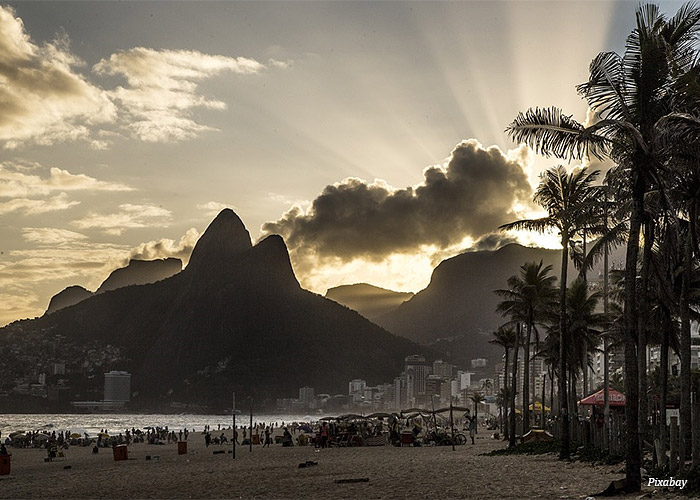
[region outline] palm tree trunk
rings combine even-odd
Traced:
[[[626,464],[625,471],[627,487],[630,491],[641,491],[641,456],[639,443],[639,397],[637,351],[637,311],[636,290],[637,264],[641,223],[642,219],[645,188],[644,182],[637,169],[633,183],[633,200],[630,220],[629,237],[626,250],[625,283],[624,324],[624,357],[626,405],[625,409],[627,438],[626,443]]]
[[[532,328],[532,323],[528,321],[527,330],[527,335],[524,350],[523,358],[524,368],[522,380],[523,387],[522,398],[522,405],[523,425],[522,434],[524,435],[530,430],[530,414],[529,410],[530,400],[530,347]]]
[[[691,443],[691,408],[690,404],[691,378],[690,368],[691,364],[691,349],[689,299],[692,264],[692,251],[690,230],[688,230],[683,241],[683,271],[680,299],[680,320],[681,324],[680,343],[680,390],[681,394],[680,405],[680,442],[679,451],[681,470],[685,459],[690,451]]]
[[[512,382],[510,417],[510,426],[509,447],[514,447],[516,443],[516,407],[515,402],[516,396],[517,380],[518,358],[518,352],[520,343],[521,329],[520,323],[518,323],[516,327],[516,341],[514,349],[512,375]]]
[[[559,397],[559,417],[561,428],[561,446],[559,456],[560,459],[568,459],[570,454],[570,445],[569,420],[567,390],[567,362],[566,358],[567,352],[567,316],[566,301],[567,279],[568,255],[568,246],[569,242],[566,234],[562,234],[562,241],[561,274],[560,283],[560,326],[559,359],[559,377],[558,381]]]
[[[509,374],[508,370],[509,364],[509,348],[505,348],[505,353],[504,381],[505,394],[506,398],[510,397],[509,396],[508,389],[508,378]],[[507,416],[508,400],[506,399],[503,405],[506,410],[503,415],[503,423],[504,435],[507,440],[509,437],[509,426],[507,422],[505,422]]]
[[[603,364],[604,400],[603,413],[604,417],[603,432],[604,451],[609,451],[609,434],[610,416],[609,393],[610,384],[609,371],[609,337],[606,331],[603,341]],[[603,300],[604,314],[606,329],[609,329],[609,250],[607,244],[604,249],[604,279]],[[606,188],[605,193],[605,207],[606,212],[605,225],[607,226],[608,222],[607,217],[607,201],[608,191]]]
[[[577,381],[578,379],[577,374],[578,370],[575,364],[570,364],[569,389],[569,413],[571,420],[571,424],[577,422]]]
[[[555,372],[554,367],[553,365],[550,369],[550,419],[553,412],[554,406],[554,386]]]
[[[661,386],[660,416],[659,427],[659,433],[662,446],[661,449],[665,451],[667,442],[667,435],[666,424],[667,416],[666,407],[668,399],[669,351],[673,325],[670,310],[662,305],[663,314],[662,318],[663,326],[662,324],[663,333],[660,364]],[[666,464],[658,464],[663,467]]]
[[[648,407],[647,392],[648,387],[647,374],[647,361],[646,350],[648,338],[647,334],[647,330],[649,322],[648,306],[649,302],[649,282],[650,264],[652,256],[652,248],[654,241],[654,225],[653,220],[648,220],[644,225],[644,243],[640,276],[640,282],[638,316],[638,336],[637,345],[638,365],[639,387],[639,423],[640,445],[641,447],[647,430]]]

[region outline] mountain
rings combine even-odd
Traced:
[[[526,262],[542,260],[544,264],[553,266],[551,273],[558,278],[560,274],[561,251],[526,247],[516,244],[510,244],[494,251],[467,252],[441,262],[434,270],[429,285],[395,310],[374,319],[375,323],[398,335],[433,347],[444,352],[461,355],[461,361],[482,357],[499,360],[503,350],[490,344],[491,333],[507,320],[495,311],[500,298],[492,292],[507,287],[507,278],[520,273],[520,266]],[[610,262],[623,261],[623,249],[613,254]],[[589,274],[589,279],[597,278],[602,269],[599,264]],[[568,275],[572,281],[578,273],[571,264],[568,270]]]
[[[230,405],[232,390],[240,400],[253,395],[257,404],[274,404],[274,397],[294,397],[301,386],[312,386],[319,392],[346,393],[348,381],[361,377],[371,385],[392,381],[404,369],[404,357],[421,352],[429,359],[436,357],[430,350],[387,332],[350,309],[301,288],[293,272],[285,243],[280,236],[270,236],[253,246],[243,224],[233,211],[226,209],[215,218],[197,243],[187,267],[176,275],[153,284],[129,286],[93,296],[71,307],[37,319],[16,322],[0,330],[0,339],[57,337],[63,346],[77,346],[74,351],[91,349],[111,353],[112,361],[101,363],[95,376],[111,368],[132,372],[132,389],[141,401],[179,401],[223,406]]]
[[[396,292],[364,283],[349,285],[343,285],[328,289],[325,295],[325,297],[348,307],[358,312],[368,319],[372,320],[395,309],[400,305],[414,296],[412,292]]]
[[[60,309],[74,305],[92,296],[92,292],[78,285],[68,287],[51,298],[46,314],[52,313]]]
[[[94,293],[98,294],[108,291],[132,285],[137,285],[153,283],[172,276],[182,271],[182,260],[175,258],[167,258],[148,261],[132,259],[126,267],[113,271]],[[51,298],[46,314],[52,313],[60,309],[74,305],[92,296],[92,292],[80,286],[76,285],[68,287]]]
[[[95,293],[97,294],[131,285],[139,285],[153,283],[172,276],[178,273],[182,270],[182,260],[175,258],[167,258],[148,261],[132,259],[125,268],[115,269],[100,286]]]

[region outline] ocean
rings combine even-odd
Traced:
[[[0,415],[0,435],[3,439],[11,433],[16,432],[40,431],[57,432],[68,430],[81,434],[86,433],[90,436],[96,436],[101,430],[106,429],[109,434],[117,434],[131,428],[144,429],[148,427],[167,427],[171,430],[178,431],[186,428],[192,431],[199,432],[203,431],[205,425],[209,425],[212,431],[231,428],[233,421],[231,415],[164,414],[9,414]],[[253,414],[253,423],[274,423],[278,426],[285,422],[311,422],[323,417],[323,415],[309,415]],[[236,427],[250,425],[250,415],[242,413],[236,416]]]

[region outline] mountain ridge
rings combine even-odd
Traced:
[[[435,358],[433,351],[390,333],[348,308],[301,288],[293,272],[287,249],[281,236],[272,235],[254,245],[245,242],[247,231],[233,211],[223,211],[210,225],[195,246],[190,263],[182,272],[152,284],[134,285],[95,295],[73,306],[34,320],[25,320],[0,330],[0,338],[11,338],[13,334],[43,336],[60,335],[63,344],[113,346],[120,354],[113,368],[132,372],[132,389],[142,401],[173,400],[226,407],[232,390],[241,396],[252,395],[261,403],[274,404],[275,397],[293,397],[302,386],[316,387],[319,392],[346,393],[348,380],[363,378],[371,385],[391,381],[403,370],[405,356],[420,353]]]

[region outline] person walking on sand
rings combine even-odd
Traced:
[[[271,442],[270,435],[270,427],[266,427],[264,432],[265,436],[265,441],[263,447],[269,447]]]
[[[475,435],[477,431],[477,424],[478,424],[476,415],[472,416],[469,415],[469,411],[468,409],[466,414],[465,412],[465,417],[467,420],[469,428],[469,433],[473,446],[475,443]]]

